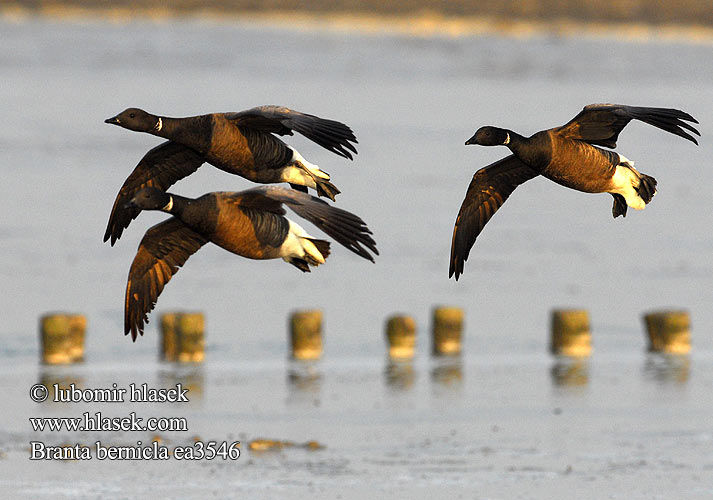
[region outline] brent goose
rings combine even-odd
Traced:
[[[127,202],[143,187],[154,187],[165,190],[174,183],[196,171],[205,161],[221,169],[259,183],[289,182],[293,188],[306,192],[308,187],[314,188],[318,195],[332,199],[340,192],[329,180],[330,176],[316,165],[308,162],[295,150],[274,135],[292,135],[294,130],[328,150],[351,160],[357,141],[351,129],[345,124],[278,106],[262,106],[235,113],[218,113],[182,118],[172,118],[153,115],[137,108],[130,108],[104,121],[130,130],[149,133],[169,140],[149,151],[141,160],[121,188],[114,203],[103,241],[111,239],[111,246],[119,239],[123,231],[139,213],[137,209],[125,207]]]
[[[613,216],[626,215],[627,205],[641,211],[656,193],[657,180],[634,169],[634,162],[615,152],[597,147],[615,148],[619,133],[634,118],[699,144],[686,130],[700,136],[699,132],[686,121],[698,123],[691,115],[676,109],[643,107],[609,104],[592,104],[584,107],[582,111],[564,126],[541,131],[527,138],[509,130],[488,126],[482,127],[464,143],[488,146],[506,145],[512,154],[479,170],[474,174],[456,220],[452,238],[449,275],[457,280],[463,269],[471,248],[485,225],[517,186],[539,175],[569,188],[588,193],[609,193],[614,197]]]
[[[124,330],[135,341],[138,334],[143,335],[144,324],[165,285],[191,255],[207,242],[211,242],[235,254],[252,259],[270,259],[281,258],[304,272],[310,272],[309,266],[323,264],[330,253],[330,242],[311,237],[301,226],[285,217],[284,204],[356,254],[374,263],[374,258],[367,250],[378,256],[376,244],[363,220],[350,212],[334,207],[319,199],[298,191],[276,186],[262,186],[241,192],[212,192],[195,199],[186,198],[151,187],[140,190],[129,202],[136,210],[158,210],[172,214],[171,218],[150,228],[141,241],[129,272],[125,298],[125,315]]]

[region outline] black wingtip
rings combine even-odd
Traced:
[[[143,331],[136,325],[131,325],[125,324],[124,329],[124,335],[126,336],[131,335],[132,342],[136,342],[139,335],[143,336]]]
[[[449,279],[454,277],[456,282],[457,282],[462,272],[462,270],[460,271],[456,269],[454,264],[452,264],[450,269],[449,270]]]
[[[111,232],[110,228],[107,228],[107,229],[103,237],[103,243],[110,242],[110,246],[114,246],[116,242],[120,238],[121,234],[116,235]]]
[[[699,124],[697,120],[689,114],[677,109],[665,108],[630,108],[630,116],[663,130],[688,140],[698,145],[698,142],[692,134],[700,136],[700,132],[688,122]]]

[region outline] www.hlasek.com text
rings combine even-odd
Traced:
[[[104,415],[100,412],[91,413],[86,412],[80,417],[30,417],[29,421],[33,431],[38,432],[48,431],[53,432],[65,431],[72,432],[95,432],[99,431],[112,432],[120,431],[127,432],[152,431],[169,431],[184,432],[189,430],[186,417],[150,417],[145,419],[137,416],[135,412],[131,412],[128,416],[121,417]]]

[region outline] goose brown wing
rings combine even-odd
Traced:
[[[124,333],[132,335],[132,340],[136,341],[138,334],[143,335],[144,326],[148,321],[148,314],[153,308],[164,287],[191,255],[204,245],[208,240],[185,225],[179,220],[173,217],[150,228],[143,237],[129,271],[125,297]]]
[[[328,204],[324,201],[302,192],[277,186],[262,186],[234,194],[240,198],[241,206],[259,207],[276,212],[275,203],[286,205],[297,214],[312,223],[342,245],[363,258],[374,262],[374,258],[367,250],[371,251],[375,256],[379,254],[371,232],[364,221],[356,215]]]
[[[147,152],[123,184],[115,200],[103,239],[104,243],[111,238],[111,246],[121,237],[124,229],[140,214],[139,208],[127,207],[126,205],[136,193],[145,187],[155,187],[162,190],[168,189],[172,184],[196,171],[204,161],[203,157],[195,151],[172,141],[167,141]]]
[[[456,281],[463,272],[464,264],[477,237],[490,219],[515,189],[519,185],[539,174],[514,156],[510,155],[477,171],[474,175],[466,193],[456,220],[453,232],[450,259],[449,279],[455,274]]]
[[[229,203],[238,207],[241,211],[251,222],[254,235],[261,244],[277,248],[284,242],[289,231],[289,222],[284,216],[287,212],[280,201],[266,197],[263,193],[256,190],[248,190],[240,192],[223,192],[215,193],[219,205],[225,203]]]
[[[337,121],[325,119],[312,115],[299,112],[285,107],[268,105],[258,107],[235,113],[226,113],[225,117],[239,126],[253,128],[264,132],[282,135],[292,135],[293,130],[299,133],[328,150],[348,159],[352,159],[352,153],[357,154],[355,146],[358,142],[352,130],[346,125]]]
[[[614,148],[620,132],[633,118],[639,120],[698,144],[697,140],[688,131],[700,137],[699,131],[687,122],[698,123],[696,119],[687,113],[679,110],[666,108],[639,107],[611,104],[592,104],[584,107],[582,111],[565,125],[554,129],[554,132],[568,138],[582,140],[591,144]]]

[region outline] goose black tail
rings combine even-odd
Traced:
[[[636,189],[639,195],[646,204],[650,202],[656,192],[657,181],[652,177],[645,174],[640,174],[640,184]]]
[[[316,174],[308,168],[302,167],[304,172],[312,178],[315,184],[315,188],[318,196],[326,197],[335,202],[335,196],[340,193],[340,190],[333,184],[329,181],[329,175],[325,172],[319,172],[327,176],[324,178]],[[299,191],[307,192],[306,187],[302,188],[298,187],[298,185],[290,183],[291,187]]]
[[[317,266],[322,263],[306,252],[303,258],[293,257],[288,262],[304,272],[311,272],[310,265]],[[330,242],[325,240],[321,240],[313,238],[303,238],[310,241],[321,255],[324,260],[326,260],[330,254]]]
[[[330,254],[330,243],[329,241],[311,238],[307,238],[317,249],[325,260],[327,259]]]
[[[315,176],[314,179],[316,184],[316,188],[318,196],[328,197],[331,201],[335,201],[335,196],[341,192],[335,185],[328,181],[324,179]]]

